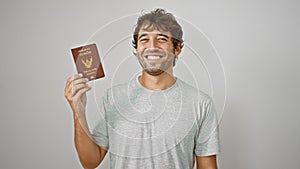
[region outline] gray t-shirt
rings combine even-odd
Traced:
[[[177,78],[176,83],[166,90],[153,91],[145,88],[138,82],[138,76],[126,84],[117,85],[107,90],[104,95],[102,105],[100,105],[100,117],[92,133],[93,137],[98,145],[109,150],[111,169],[192,169],[195,161],[195,156],[205,156],[214,155],[219,153],[219,138],[217,112],[210,97],[192,86]]]

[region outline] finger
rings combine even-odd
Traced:
[[[69,77],[67,80],[66,86],[69,86],[73,81],[82,77],[84,75],[80,74],[76,74],[76,75]]]
[[[81,83],[86,84],[87,81],[88,83],[88,79],[87,78],[77,77],[73,76],[75,77],[70,78],[66,85],[65,90],[65,92],[70,92],[71,89],[76,85]]]
[[[81,83],[85,84],[89,81],[88,78],[79,78],[77,79],[76,79],[72,82],[71,82],[70,86],[73,85],[81,84]]]
[[[68,92],[65,92],[65,97],[66,97],[68,101],[73,101],[76,94],[81,90],[85,88],[91,88],[86,84],[82,84],[78,85],[74,88],[70,88],[72,89]]]
[[[70,93],[75,93],[72,91],[76,90],[76,86],[81,84],[86,85],[87,85],[88,79],[86,78],[81,78],[77,79],[70,83],[67,87],[65,91],[65,92]]]
[[[83,93],[84,95],[87,91],[91,90],[91,87],[89,86],[86,87],[81,89],[74,95],[73,99],[77,100],[83,96]]]
[[[70,92],[70,96],[72,97],[80,90],[84,88],[89,87],[88,85],[84,83],[79,83],[81,84],[74,85],[71,90]]]

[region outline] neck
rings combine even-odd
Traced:
[[[148,89],[153,90],[164,90],[170,87],[176,82],[176,78],[174,77],[172,73],[163,72],[162,74],[155,76],[149,74],[144,71],[143,70],[141,77],[140,75],[139,79],[138,79],[142,86],[143,86]]]

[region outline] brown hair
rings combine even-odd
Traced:
[[[183,39],[182,41],[183,32],[181,27],[178,23],[173,15],[173,14],[167,12],[163,9],[157,8],[159,9],[155,9],[149,13],[144,14],[139,17],[134,31],[132,43],[132,45],[136,50],[137,46],[138,34],[140,30],[143,25],[148,24],[147,29],[156,29],[161,30],[168,31],[170,32],[172,36],[172,40],[174,48],[175,49],[179,44],[181,49],[183,46]]]

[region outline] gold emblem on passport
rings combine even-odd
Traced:
[[[96,44],[90,44],[88,45],[87,45],[71,49],[71,50],[77,70],[78,73],[82,73],[83,75],[83,77],[87,78],[90,80],[92,80],[104,77],[105,76],[102,65],[100,59]]]
[[[87,60],[81,59],[81,60],[85,67],[87,68],[91,68],[93,60],[92,56],[90,59],[85,59]]]

